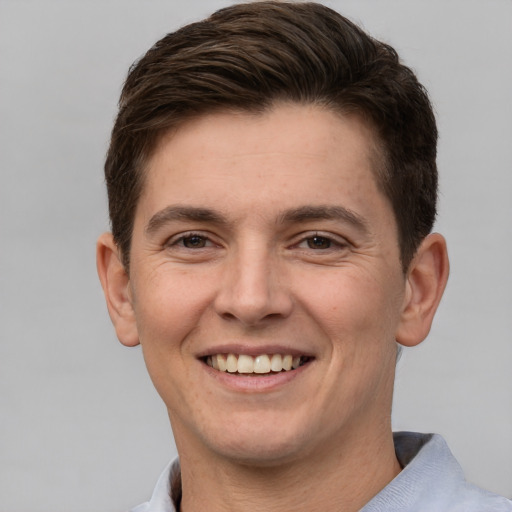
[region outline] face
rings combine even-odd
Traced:
[[[161,142],[148,166],[145,187],[137,208],[132,243],[129,297],[149,374],[167,406],[179,449],[204,451],[217,457],[268,464],[343,445],[347,440],[377,435],[389,422],[396,350],[395,338],[402,313],[406,284],[401,268],[396,225],[390,204],[378,189],[372,170],[377,155],[372,149],[372,133],[358,118],[341,116],[314,106],[280,105],[263,114],[216,113],[188,122]]]

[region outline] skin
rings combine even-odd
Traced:
[[[358,510],[401,471],[394,453],[390,419],[397,341],[408,346],[421,342],[428,332],[448,276],[448,263],[444,239],[435,233],[424,240],[406,275],[401,267],[396,224],[390,204],[377,187],[372,169],[376,157],[371,130],[358,117],[344,117],[316,106],[280,104],[263,114],[217,113],[189,121],[162,140],[148,166],[144,190],[136,210],[129,275],[124,268],[110,234],[103,235],[98,242],[98,268],[117,335],[126,346],[141,343],[150,376],[167,406],[182,466],[183,490],[182,510]],[[214,353],[289,353],[309,355],[309,364],[279,377],[243,377],[217,372],[205,364],[203,356]]]

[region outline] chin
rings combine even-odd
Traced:
[[[283,421],[282,415],[279,421],[269,418],[263,422],[261,417],[257,419],[253,418],[243,420],[239,417],[237,421],[223,422],[214,430],[210,429],[207,435],[203,436],[203,443],[214,453],[226,460],[230,460],[239,464],[254,467],[268,467],[280,465],[293,461],[303,455],[306,441],[312,439],[312,434],[304,423],[296,425],[289,421]]]
[[[275,439],[255,439],[239,438],[236,442],[222,443],[218,443],[214,446],[211,446],[216,452],[220,456],[225,460],[229,460],[241,465],[246,465],[252,468],[265,467],[274,467],[289,463],[297,459],[303,451],[302,444],[291,440]]]

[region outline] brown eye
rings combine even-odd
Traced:
[[[331,240],[325,237],[319,236],[314,236],[307,239],[307,244],[309,248],[314,249],[327,249],[331,247]]]
[[[203,248],[205,247],[207,243],[207,239],[205,237],[197,235],[190,235],[192,236],[184,237],[182,240],[183,246],[187,248],[193,248],[191,249],[199,248]]]

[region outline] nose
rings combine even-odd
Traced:
[[[249,246],[238,250],[226,263],[223,274],[223,279],[214,303],[217,314],[225,319],[238,321],[245,326],[258,326],[273,320],[288,318],[291,313],[293,305],[292,296],[284,278],[283,265],[279,260],[279,256],[273,254],[268,250],[249,245]]]

